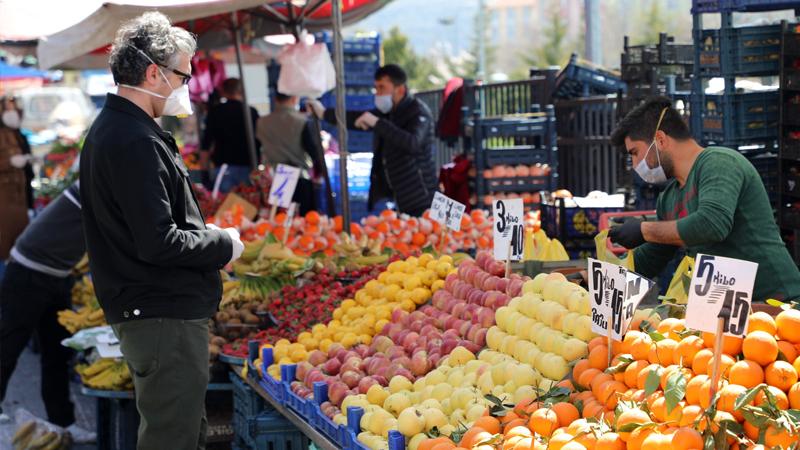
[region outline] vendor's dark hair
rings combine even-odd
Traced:
[[[613,145],[623,147],[626,137],[639,141],[650,141],[656,133],[656,127],[674,139],[683,140],[691,138],[690,130],[679,113],[672,105],[672,100],[665,97],[650,97],[627,114],[619,123],[612,133],[610,140]],[[659,126],[658,124],[661,113],[666,110]]]
[[[407,75],[405,71],[399,66],[395,64],[388,64],[379,68],[375,73],[374,79],[377,81],[384,77],[388,77],[394,86],[405,85],[407,82]]]

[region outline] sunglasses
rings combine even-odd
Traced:
[[[171,67],[169,67],[165,65],[157,64],[158,65],[163,68],[169,70],[173,73],[181,77],[181,84],[184,85],[188,85],[192,77],[191,75]]]

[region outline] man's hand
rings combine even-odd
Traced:
[[[623,224],[610,229],[608,235],[612,242],[628,249],[632,249],[638,247],[646,242],[642,232],[642,220],[634,218],[627,218]]]
[[[370,112],[364,112],[355,122],[355,127],[363,130],[367,130],[373,128],[378,121],[378,117]]]
[[[232,257],[230,262],[236,261],[242,254],[244,250],[244,245],[241,241],[239,233],[235,228],[226,228],[221,231],[227,232],[231,238],[233,246]]]
[[[306,108],[307,112],[314,114],[318,118],[322,120],[325,112],[325,108],[322,103],[315,99],[308,99],[306,102]]]

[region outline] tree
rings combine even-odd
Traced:
[[[543,43],[530,54],[530,53],[523,57],[523,61],[530,67],[562,66],[568,60],[570,56],[579,46],[575,43],[571,43],[567,42],[567,24],[557,8],[551,8],[550,25],[544,29],[543,38]]]
[[[466,78],[477,79],[480,71],[480,47],[482,41],[484,46],[485,66],[486,73],[484,74],[487,79],[492,74],[496,59],[496,50],[495,46],[491,44],[491,28],[488,21],[490,15],[485,5],[482,5],[482,8],[477,11],[474,18],[474,22],[473,33],[470,39],[470,46],[468,53],[470,57],[465,60],[461,68],[455,68],[454,72],[459,76]]]
[[[434,87],[434,80],[438,80],[435,68],[432,62],[423,56],[417,55],[411,46],[408,37],[399,30],[396,26],[391,28],[383,41],[384,64],[397,64],[405,70],[408,76],[410,87],[419,90],[428,89]]]
[[[672,14],[668,11],[662,11],[661,6],[659,1],[651,1],[649,10],[643,20],[643,28],[638,34],[637,44],[656,44],[659,40],[659,33],[669,30],[667,25],[668,21],[672,22],[669,18]]]

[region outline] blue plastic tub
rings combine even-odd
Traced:
[[[246,441],[250,448],[260,450],[307,450],[311,441],[287,419],[277,412],[273,411],[263,413],[251,418],[248,422],[248,433]]]

